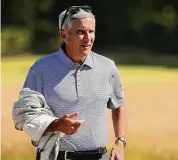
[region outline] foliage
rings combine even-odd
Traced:
[[[15,55],[23,53],[27,51],[29,47],[31,36],[30,38],[30,33],[27,29],[15,28],[4,28],[2,31],[2,38],[1,47],[2,56],[6,55]]]
[[[116,47],[125,46],[125,48],[132,46],[139,48],[143,48],[157,52],[163,52],[178,54],[178,47],[177,43],[178,39],[178,5],[177,0],[168,1],[164,0],[143,0],[131,1],[127,0],[123,1],[117,1],[115,0],[111,1],[103,0],[102,3],[98,3],[98,1],[88,2],[92,7],[97,20],[96,31],[96,41],[95,48],[100,48],[104,46],[110,47],[108,46]],[[52,50],[56,50],[58,47],[58,14],[70,5],[83,5],[87,3],[80,0],[74,2],[70,0],[61,2],[57,0],[49,0],[27,1],[15,0],[15,3],[11,3],[11,0],[2,0],[2,28],[6,28],[8,26],[19,26],[31,32],[31,39],[29,42],[30,50],[34,52],[48,53]]]

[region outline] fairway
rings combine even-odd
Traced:
[[[178,154],[176,153],[178,150],[178,127],[177,123],[178,111],[178,69],[172,69],[163,67],[145,66],[118,66],[121,76],[122,83],[124,84],[125,96],[125,106],[127,109],[127,130],[128,144],[126,150],[126,160],[174,160],[178,159]],[[29,68],[39,56],[32,57],[28,56],[23,57],[9,58],[2,58],[2,155],[4,160],[10,156],[22,156],[16,159],[22,160],[25,157],[34,157],[35,152],[30,143],[30,139],[22,132],[14,130],[11,113],[12,105],[15,100],[17,100],[19,92]],[[113,145],[114,139],[111,117],[111,112],[108,110],[108,120],[110,128],[110,140],[108,147],[109,149]]]

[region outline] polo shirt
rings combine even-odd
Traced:
[[[55,116],[59,118],[63,117],[65,114],[69,114],[74,112],[78,112],[80,114],[74,119],[85,120],[85,121],[76,133],[72,135],[65,135],[61,138],[60,143],[60,150],[94,150],[107,145],[109,137],[109,134],[107,118],[107,109],[116,109],[120,107],[123,103],[124,99],[124,95],[123,86],[120,79],[120,75],[116,66],[114,62],[110,59],[93,52],[90,53],[82,64],[75,63],[66,55],[62,49],[59,49],[58,51],[46,56],[41,58],[35,62],[29,70],[28,74],[25,81],[23,88],[29,88],[36,91],[42,93],[45,98],[47,103],[54,113]]]

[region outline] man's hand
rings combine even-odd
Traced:
[[[111,151],[110,160],[124,160],[124,146],[123,142],[119,142],[116,144],[115,145],[112,149]]]
[[[52,122],[46,131],[46,132],[53,131],[51,132],[58,131],[59,131],[65,134],[66,135],[71,135],[77,132],[79,128],[84,121],[85,120],[73,120],[74,117],[75,119],[78,115],[78,113],[74,113],[70,114],[67,114],[63,116],[63,117],[56,121]]]

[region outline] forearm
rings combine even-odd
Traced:
[[[121,106],[117,109],[112,111],[113,126],[114,128],[115,136],[117,137],[124,138],[125,136],[125,108],[122,106]],[[117,159],[118,160],[124,160],[124,150],[126,143],[124,141],[120,140],[116,140],[115,143],[114,147],[112,148],[111,155],[111,160]]]
[[[125,124],[126,126],[125,118],[126,120],[125,115],[125,110],[124,106],[119,107],[118,109],[114,110],[112,110],[112,114],[113,126],[116,138],[118,136],[123,137],[121,136],[125,136]]]

